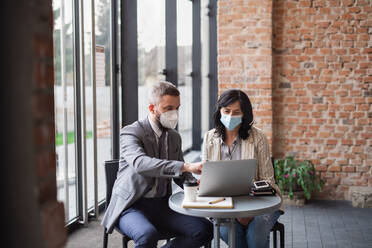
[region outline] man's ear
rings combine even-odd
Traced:
[[[153,104],[149,104],[149,106],[148,107],[150,112],[153,113],[154,113],[154,105]]]

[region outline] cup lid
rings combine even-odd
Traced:
[[[194,186],[198,186],[198,185],[197,181],[186,181],[185,183],[184,181],[184,186],[193,187]]]

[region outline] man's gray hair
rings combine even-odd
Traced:
[[[171,83],[166,81],[161,81],[154,84],[153,85],[149,95],[149,103],[155,105],[157,104],[164,95],[179,96],[180,94],[179,90]]]

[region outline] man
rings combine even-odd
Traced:
[[[183,159],[180,134],[174,130],[178,121],[178,111],[180,104],[180,93],[174,85],[168,82],[159,82],[153,86],[150,94],[149,113],[148,117],[123,128],[120,135],[120,160],[118,173],[113,189],[112,197],[102,222],[110,233],[117,224],[121,231],[134,240],[137,248],[156,248],[159,237],[159,232],[172,234],[174,238],[163,247],[182,247],[189,248],[198,247],[208,244],[213,237],[213,225],[206,219],[183,215],[172,211],[168,205],[168,199],[171,193],[171,178],[181,187],[184,180],[195,180],[191,173],[201,174],[202,163],[184,163]]]

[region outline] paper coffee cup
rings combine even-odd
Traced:
[[[197,194],[197,190],[198,184],[197,182],[185,182],[183,186],[184,186],[184,200],[189,202],[193,202],[196,201]]]

